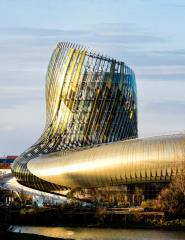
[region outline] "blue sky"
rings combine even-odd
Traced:
[[[77,42],[89,48],[126,62],[135,71],[138,91],[139,135],[141,137],[177,132],[185,130],[185,29],[184,25],[185,19],[185,0],[67,0],[0,0],[0,128],[0,155],[9,154],[19,154],[36,141],[42,131],[45,121],[45,110],[44,89],[46,69],[52,52],[57,42],[62,41],[68,41]]]

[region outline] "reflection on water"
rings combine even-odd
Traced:
[[[30,233],[53,237],[81,240],[97,240],[95,239],[102,240],[106,239],[115,240],[169,240],[185,240],[185,232],[179,231],[172,231],[154,230],[132,229],[122,229],[100,228],[82,228],[60,227],[42,227],[22,226],[15,226],[15,232]]]

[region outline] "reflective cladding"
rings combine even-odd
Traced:
[[[83,148],[88,148],[98,144],[107,143],[137,137],[137,98],[135,78],[134,72],[122,62],[90,52],[86,49],[74,44],[64,42],[57,45],[53,53],[48,67],[46,79],[46,108],[47,112],[45,129],[37,142],[26,151],[14,162],[12,170],[19,182],[31,187],[47,191],[56,191],[63,190],[64,187],[42,180],[32,174],[27,167],[28,160],[51,153],[60,152],[63,156],[68,151],[77,151]]]
[[[181,167],[183,162],[185,163],[185,134],[177,134],[141,139],[136,139],[105,144],[92,148],[80,151],[70,152],[69,150],[64,156],[59,152],[36,158],[31,160],[28,164],[28,169],[35,175],[44,180],[54,183],[73,188],[85,188],[113,186],[124,184],[136,184],[158,182],[169,182],[171,178],[173,178]]]

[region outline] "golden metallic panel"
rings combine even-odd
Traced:
[[[54,98],[50,100],[52,101],[51,106],[51,107],[53,114],[53,116],[51,117],[55,117],[56,112],[57,112],[59,100],[61,91],[61,87],[63,84],[65,77],[67,69],[73,55],[74,51],[74,50],[75,49],[71,48],[68,55],[64,66],[62,72],[61,77],[60,75],[60,80],[57,87],[55,92],[52,94],[54,94]],[[54,119],[51,119],[51,120],[52,121]]]
[[[80,187],[85,188],[90,186],[87,182],[91,184],[91,187],[101,187],[103,182],[106,185],[111,179],[115,185],[118,184],[116,180],[118,176],[122,175],[122,183],[124,184],[130,181],[134,182],[138,181],[142,182],[157,181],[161,179],[172,175],[172,172],[168,169],[174,167],[175,162],[177,167],[185,161],[185,155],[180,154],[178,153],[184,151],[185,139],[185,134],[180,134],[178,135],[174,135],[150,138],[142,140],[139,139],[108,144],[86,150],[74,152],[69,152],[64,156],[58,153],[41,157],[31,160],[28,164],[28,168],[33,174],[42,179],[62,186],[66,186],[72,188]],[[170,151],[173,144],[177,147]],[[142,146],[144,147],[144,151],[140,152]],[[141,171],[141,175],[137,174]],[[134,146],[135,151],[132,150]]]
[[[80,74],[83,64],[86,54],[86,51],[84,51],[80,54],[80,58],[79,63],[77,67],[76,72],[73,79],[72,80],[72,89],[75,93],[77,82],[78,84],[78,81]]]

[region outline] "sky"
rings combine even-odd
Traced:
[[[0,156],[21,153],[38,139],[45,125],[45,76],[50,57],[54,48],[59,41],[69,41],[81,44],[92,50],[123,61],[134,70],[136,76],[138,95],[138,121],[139,137],[145,137],[180,132],[185,130],[185,16],[185,0],[0,0]]]

